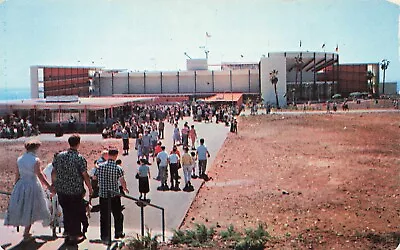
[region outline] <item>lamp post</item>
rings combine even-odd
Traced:
[[[390,61],[386,59],[383,59],[380,64],[381,66],[382,71],[383,69],[383,80],[382,91],[384,95],[385,93],[385,81],[386,71],[390,63]]]

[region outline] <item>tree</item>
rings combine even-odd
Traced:
[[[382,93],[385,94],[385,81],[386,71],[390,63],[390,61],[386,59],[383,59],[381,63],[381,68],[383,71],[383,80]]]
[[[373,72],[369,70],[367,73],[367,80],[370,82],[367,82],[367,89],[369,93],[373,94],[373,85],[372,80],[375,76]]]
[[[276,99],[276,104],[278,109],[280,108],[279,103],[277,89],[278,77],[277,78],[278,72],[278,71],[274,69],[270,73],[270,81],[273,86],[274,86],[274,90]]]
[[[303,59],[301,55],[300,55],[296,57],[295,58],[295,63],[296,73],[295,82],[295,86],[297,86],[298,79],[298,75],[302,68],[303,64]],[[302,81],[302,77],[300,77],[300,83],[299,87],[300,91],[300,99],[302,99],[303,90]]]

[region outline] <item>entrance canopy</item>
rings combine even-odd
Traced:
[[[0,110],[29,110],[33,109],[40,110],[85,110],[99,110],[141,103],[154,101],[156,97],[98,97],[94,98],[80,98],[75,102],[47,102],[43,99],[34,99],[22,100],[4,101],[0,102]]]

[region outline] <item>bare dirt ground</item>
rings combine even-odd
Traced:
[[[9,141],[0,142],[0,155],[2,156],[0,159],[0,190],[8,192],[11,192],[14,184],[17,158],[25,152],[24,143],[19,141],[7,140]],[[114,141],[104,140],[97,142],[85,142],[81,144],[79,151],[86,159],[88,164],[88,169],[93,168],[93,162],[100,157],[102,150],[111,146],[122,149],[120,141]],[[38,152],[38,156],[42,162],[42,167],[44,168],[52,161],[54,153],[68,149],[68,142],[43,142]],[[8,196],[0,195],[0,213],[5,212],[8,204]]]
[[[229,134],[209,173],[213,180],[206,183],[200,190],[185,219],[182,229],[191,228],[197,223],[224,229],[231,224],[238,229],[256,227],[258,223],[265,223],[274,239],[267,244],[267,248],[282,249],[395,249],[400,241],[400,113],[379,113],[375,114],[346,114],[290,116],[279,115],[244,117],[239,117],[239,134]]]

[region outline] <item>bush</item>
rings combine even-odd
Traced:
[[[234,247],[235,249],[240,250],[250,250],[248,249],[256,250],[260,250],[264,249],[264,246],[267,241],[271,238],[270,234],[265,229],[263,224],[259,224],[256,230],[251,229],[247,229],[245,230],[245,234],[237,243]]]
[[[146,235],[144,236],[139,236],[137,233],[136,237],[131,238],[127,238],[124,242],[124,243],[129,249],[140,250],[154,250],[158,249],[158,244],[159,246],[158,239],[159,235],[152,236],[151,232],[147,227],[146,231]]]
[[[229,226],[226,231],[221,231],[219,234],[224,245],[239,250],[253,250],[263,249],[266,242],[271,239],[270,235],[263,224],[259,224],[256,229],[247,229],[242,233],[235,231],[233,225]],[[183,244],[192,247],[198,247],[213,246],[214,244],[213,239],[216,233],[214,227],[208,228],[204,225],[195,224],[195,229],[191,230],[175,230],[172,238],[171,243],[175,245]]]
[[[216,232],[215,231],[214,227],[212,227],[208,229],[207,228],[204,224],[195,224],[195,229],[193,230],[174,230],[174,233],[172,238],[171,241],[172,244],[185,244],[189,246],[197,247],[202,246],[207,246],[212,245],[212,240]]]

